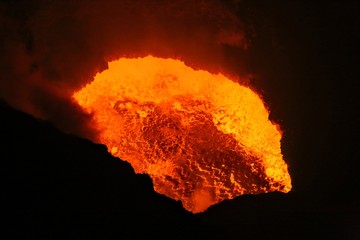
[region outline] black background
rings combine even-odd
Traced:
[[[12,109],[5,102],[1,104],[1,178],[2,194],[1,214],[6,223],[0,225],[5,230],[0,234],[27,239],[50,239],[59,235],[69,239],[82,237],[113,238],[151,237],[183,238],[193,236],[214,238],[235,239],[308,239],[315,236],[325,239],[359,239],[360,215],[359,208],[358,151],[360,144],[358,139],[360,118],[358,97],[359,65],[359,16],[360,5],[355,1],[330,1],[326,3],[303,3],[296,1],[243,1],[243,7],[236,10],[240,18],[255,29],[256,34],[251,35],[251,28],[248,29],[252,47],[245,53],[231,46],[225,46],[230,67],[235,68],[245,62],[247,68],[255,74],[251,83],[261,93],[271,112],[271,118],[280,124],[283,130],[282,148],[293,182],[293,190],[288,194],[275,193],[252,196],[241,196],[211,207],[205,212],[194,216],[181,208],[181,204],[156,194],[152,189],[150,177],[135,175],[130,166],[108,155],[105,147],[57,130],[50,123],[37,120],[27,115]],[[21,9],[23,2],[19,1],[13,5]]]

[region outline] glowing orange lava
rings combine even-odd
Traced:
[[[243,194],[253,194],[274,191],[289,192],[292,187],[288,169],[281,152],[281,133],[276,125],[269,120],[269,113],[262,100],[254,91],[235,82],[220,74],[211,74],[206,71],[192,69],[179,60],[158,58],[151,56],[140,58],[123,58],[109,63],[108,69],[96,75],[92,82],[73,95],[75,101],[87,111],[92,113],[95,128],[100,131],[98,137],[95,141],[106,145],[112,154],[131,163],[136,173],[148,173],[152,179],[155,191],[182,202],[184,208],[193,213],[202,212],[212,205],[226,199],[230,199]]]

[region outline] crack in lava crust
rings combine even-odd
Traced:
[[[260,98],[255,92],[228,79],[220,74],[216,75],[203,71],[195,71],[177,59],[164,59],[147,56],[148,57],[131,59],[123,58],[109,63],[109,69],[96,75],[95,80],[74,94],[74,99],[84,110],[93,114],[94,127],[99,131],[99,137],[95,141],[105,144],[113,155],[130,162],[136,173],[148,173],[153,181],[155,191],[177,200],[181,200],[185,209],[194,213],[202,212],[215,203],[244,194],[253,194],[274,191],[287,192],[291,191],[291,179],[281,153],[280,146],[281,134],[277,126],[268,119],[269,114]]]

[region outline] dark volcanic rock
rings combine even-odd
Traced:
[[[109,154],[105,146],[59,131],[47,122],[36,119],[29,115],[11,108],[5,103],[0,101],[0,130],[1,134],[0,157],[1,214],[2,220],[2,236],[6,235],[6,239],[52,239],[56,237],[67,239],[91,238],[106,239],[117,237],[126,239],[145,237],[150,238],[183,239],[191,236],[203,239],[265,239],[308,239],[314,237],[330,239],[355,239],[359,236],[358,232],[360,207],[357,201],[339,201],[339,197],[329,198],[321,198],[312,192],[294,191],[287,194],[277,192],[257,195],[244,195],[212,206],[204,212],[195,215],[184,210],[180,202],[168,198],[155,192],[150,176],[136,174],[130,164]]]
[[[226,227],[228,234],[233,237],[240,236],[244,239],[263,239],[267,238],[274,239],[310,239],[314,238],[323,239],[356,239],[360,234],[354,229],[358,227],[360,222],[358,205],[349,205],[330,199],[326,200],[317,198],[306,193],[298,193],[295,191],[287,194],[275,192],[255,195],[243,195],[231,200],[227,200],[212,206],[205,212],[197,215],[209,225]]]
[[[2,101],[0,107],[0,121],[1,143],[0,147],[1,165],[1,215],[4,220],[1,227],[10,235],[17,239],[51,239],[56,236],[63,236],[67,239],[78,239],[84,237],[97,237],[101,239],[109,237],[135,237],[170,236],[174,238],[183,238],[184,236],[202,234],[209,231],[193,215],[183,209],[181,203],[154,192],[150,176],[135,174],[130,164],[115,157],[108,153],[106,147],[72,135],[62,133],[47,122],[38,120],[29,115],[11,108]],[[173,232],[172,236],[167,232]]]

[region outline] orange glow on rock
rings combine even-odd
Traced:
[[[112,154],[131,163],[136,173],[147,173],[152,178],[155,191],[182,202],[184,208],[191,212],[196,213],[204,211],[210,206],[226,199],[230,199],[243,194],[254,194],[274,191],[289,192],[292,187],[288,169],[281,152],[281,133],[278,126],[269,120],[269,113],[262,100],[254,91],[231,80],[220,74],[212,74],[206,71],[192,69],[179,60],[148,56],[141,58],[123,58],[110,62],[107,70],[97,74],[92,82],[73,95],[74,99],[85,111],[93,114],[93,125],[100,132],[94,141],[106,145]]]

